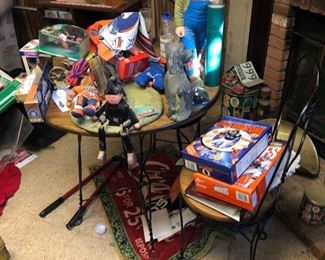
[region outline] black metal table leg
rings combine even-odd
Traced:
[[[180,252],[180,259],[184,259],[184,227],[182,211],[182,201],[183,203],[182,198],[183,200],[182,195],[179,195],[179,206],[180,222],[181,226],[180,241],[180,247],[181,245]]]
[[[82,136],[80,135],[78,135],[78,172],[79,190],[79,207],[82,207],[83,201],[83,195],[82,190],[83,186],[82,177],[82,164],[81,147],[81,140]]]
[[[134,179],[138,191],[138,195],[142,210],[148,227],[150,239],[150,247],[151,245],[150,255],[151,259],[155,259],[154,255],[156,248],[153,236],[152,223],[151,201],[152,197],[151,196],[151,182],[150,177],[147,173],[145,168],[148,160],[149,156],[155,148],[155,137],[151,133],[150,137],[149,148],[145,155],[144,148],[144,142],[145,134],[139,135],[140,151],[140,155],[139,162],[140,168],[139,177],[138,181]],[[146,205],[146,201],[142,192],[142,188],[144,185],[148,185],[148,198],[149,210],[147,210]]]
[[[82,187],[83,189],[82,170],[82,165],[81,146],[81,135],[78,135],[78,172],[79,192],[79,208],[78,210],[66,226],[70,231],[74,226],[79,225],[82,223],[84,214],[87,208],[83,207],[83,194]]]
[[[182,149],[182,145],[181,132],[179,131],[181,131],[178,127],[176,130],[177,141],[179,150],[180,152]]]
[[[200,136],[201,132],[201,119],[199,119],[197,123],[197,125],[195,135],[193,139],[194,140]]]

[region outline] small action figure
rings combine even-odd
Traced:
[[[132,145],[128,135],[128,128],[132,126],[136,129],[140,129],[141,125],[133,110],[129,107],[124,98],[124,93],[121,82],[115,77],[111,77],[108,81],[107,88],[105,91],[105,102],[96,113],[96,117],[100,120],[101,125],[98,130],[99,140],[99,148],[98,161],[102,163],[106,160],[106,139],[105,141],[106,134],[105,130],[107,126],[121,126],[121,132],[120,132],[122,139],[127,155],[127,162],[129,167],[132,167],[136,162],[136,156]]]
[[[95,86],[86,84],[88,85],[83,85],[77,86],[68,91],[66,96],[67,100],[67,107],[71,108],[74,98],[77,96],[74,106],[71,110],[71,115],[75,117],[76,118],[81,118],[85,115],[91,117],[95,116],[96,110],[98,107],[100,102],[100,98],[98,94],[97,88]]]
[[[165,74],[163,65],[158,63],[149,63],[149,65],[147,69],[146,69],[142,72],[138,74],[134,77],[134,81],[139,85],[142,86],[146,86],[148,85],[154,87],[156,90],[161,91],[164,89],[164,80]]]
[[[190,78],[194,86],[202,86],[203,84],[200,78],[200,56],[204,49],[206,44],[207,24],[207,9],[209,0],[175,0],[175,7],[174,11],[176,32],[177,36],[181,37],[181,40],[185,47],[187,49],[191,50],[193,54],[192,60],[187,63],[187,74]]]

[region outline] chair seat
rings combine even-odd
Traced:
[[[207,218],[215,220],[219,222],[228,223],[236,223],[236,221],[227,216],[196,201],[190,198],[185,195],[186,190],[193,180],[193,171],[183,167],[180,173],[180,190],[184,200],[189,207],[196,212]],[[270,209],[271,204],[274,199],[273,189],[267,195],[264,202],[262,207],[256,219],[259,220],[261,216],[263,217],[268,209]],[[251,216],[254,214],[242,209],[241,216],[241,223],[245,224],[251,221]]]
[[[317,151],[313,142],[307,134],[300,154],[301,155],[300,166],[301,166],[299,170],[311,177],[317,177],[319,173],[320,165],[319,157],[318,156]],[[280,126],[279,128],[278,139],[283,140],[288,140],[290,132],[294,125],[294,124],[284,120],[281,120]],[[296,151],[303,132],[302,128],[298,128],[298,129],[294,145],[293,150]],[[268,123],[274,126],[276,121],[275,117],[270,119],[265,119],[260,121]]]

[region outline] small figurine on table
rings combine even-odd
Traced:
[[[93,83],[90,77],[86,75],[89,68],[89,62],[83,58],[78,61],[74,63],[71,69],[68,73],[68,75],[64,75],[67,82],[72,88],[68,91],[66,96],[67,102],[67,107],[71,109],[71,115],[76,118],[82,118],[86,115],[92,117],[95,115],[96,110],[100,104],[100,96],[98,90]],[[74,99],[76,101],[73,103]]]
[[[66,96],[67,100],[67,107],[71,108],[71,113],[73,117],[78,118],[83,118],[85,114],[86,115],[90,117],[91,117],[95,116],[96,110],[99,105],[100,101],[100,99],[97,88],[93,85],[89,84],[90,85],[80,85],[75,87],[68,91]],[[72,108],[73,102],[73,101],[76,96],[76,99],[73,107]]]
[[[105,102],[96,113],[96,117],[99,118],[101,125],[98,130],[99,140],[99,148],[98,161],[102,163],[106,160],[106,130],[105,132],[107,126],[121,126],[121,132],[120,132],[125,149],[127,154],[127,158],[128,166],[131,167],[136,163],[136,156],[132,145],[128,135],[128,129],[133,125],[134,129],[139,129],[141,125],[138,119],[133,111],[126,102],[124,98],[124,92],[121,84],[119,80],[115,77],[111,77],[108,82],[107,87],[105,91]]]

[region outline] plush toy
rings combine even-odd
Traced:
[[[133,110],[129,107],[124,98],[124,93],[121,82],[117,78],[112,76],[108,81],[107,88],[105,91],[105,103],[100,107],[95,116],[99,119],[101,125],[98,130],[99,142],[99,148],[98,161],[102,164],[106,159],[106,127],[110,125],[115,126],[120,126],[121,128],[120,134],[127,154],[127,158],[128,166],[131,167],[136,163],[136,156],[132,145],[128,135],[128,130],[132,125],[135,129],[139,129],[141,125]]]
[[[158,63],[150,63],[147,69],[140,73],[135,76],[134,80],[138,85],[143,86],[150,85],[159,91],[164,89],[164,80],[165,74],[163,65]]]
[[[186,49],[191,50],[193,54],[192,58],[187,64],[186,71],[191,80],[193,85],[204,85],[200,78],[200,53],[202,53],[205,48],[206,42],[207,28],[207,11],[209,0],[175,0],[175,7],[174,11],[176,32],[177,36],[179,36]]]
[[[96,87],[92,85],[81,85],[73,88],[67,92],[67,97],[66,95],[67,103],[67,107],[72,107],[73,101],[76,98],[73,109],[71,109],[71,115],[77,118],[81,118],[85,115],[91,117],[95,116],[96,110],[98,107],[100,103],[100,98]]]

